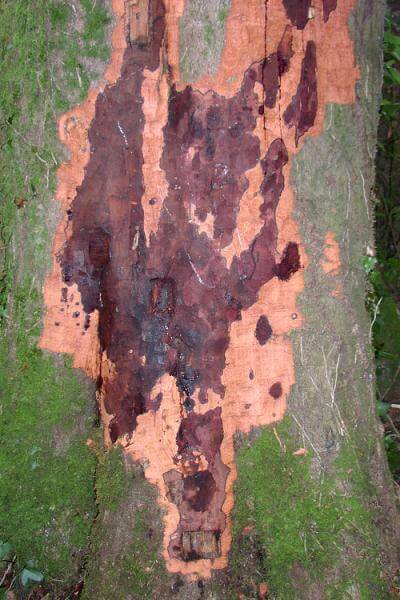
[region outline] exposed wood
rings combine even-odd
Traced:
[[[141,45],[145,45],[149,43],[149,0],[127,0],[125,7],[125,13],[127,32],[127,37],[129,42]]]

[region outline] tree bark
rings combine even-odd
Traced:
[[[58,172],[57,198],[63,215],[55,234],[51,267],[44,284],[45,320],[40,342],[42,350],[67,353],[96,385],[106,453],[98,440],[88,442],[99,456],[96,480],[98,514],[93,527],[82,596],[86,598],[283,598],[388,598],[396,567],[398,519],[375,410],[374,376],[369,323],[365,308],[362,258],[373,246],[371,189],[374,183],[374,161],[380,92],[383,3],[351,0],[247,0],[114,0],[113,54],[102,81],[90,91],[87,99],[60,118],[58,134],[71,153]]]

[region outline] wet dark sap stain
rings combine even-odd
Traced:
[[[194,412],[196,390],[202,404],[206,403],[208,388],[224,398],[223,374],[231,324],[241,318],[241,312],[256,303],[259,289],[275,276],[285,281],[301,267],[297,243],[289,243],[281,258],[276,262],[277,227],[275,213],[284,185],[283,168],[289,159],[282,139],[274,140],[262,158],[255,129],[259,106],[254,84],[264,82],[265,65],[261,62],[249,68],[236,95],[228,99],[211,92],[204,95],[187,86],[183,91],[170,90],[168,120],[163,132],[164,144],[161,162],[168,184],[168,196],[163,200],[157,231],[146,240],[144,231],[142,155],[144,120],[141,91],[145,68],[154,71],[159,65],[159,54],[165,27],[163,2],[155,0],[150,5],[152,29],[148,45],[129,45],[125,50],[121,76],[115,85],[106,87],[97,99],[95,116],[89,131],[91,157],[72,207],[73,218],[68,224],[71,236],[59,258],[66,286],[77,283],[86,315],[84,329],[89,326],[89,313],[99,310],[99,335],[101,350],[115,366],[116,375],[112,381],[99,377],[106,412],[113,416],[109,426],[111,441],[134,431],[139,414],[160,409],[162,394],[152,399],[151,390],[162,375],[169,374],[175,378],[181,399],[182,420],[177,439],[178,452],[175,459],[187,475],[173,469],[164,475],[170,497],[180,511],[179,536],[169,546],[170,555],[188,560],[218,554],[219,535],[226,525],[222,509],[228,468],[221,462],[220,447],[223,436],[221,409],[212,410],[201,416]],[[247,249],[228,266],[220,251],[231,243],[241,198],[248,187],[246,172],[259,162],[263,170],[261,216],[262,226]],[[303,132],[310,119],[303,114],[303,86],[301,81],[292,112],[297,131]],[[291,31],[283,36],[277,55],[278,75],[285,71],[291,56]],[[201,233],[191,214],[203,222],[210,213],[214,219],[213,238]],[[309,85],[315,48],[307,52],[301,75]],[[262,323],[257,338],[265,344],[270,333]],[[200,464],[199,455],[206,458],[207,468]],[[62,301],[67,301],[66,287],[62,289]]]

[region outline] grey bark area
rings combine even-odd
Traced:
[[[215,0],[211,2],[206,0],[192,0],[186,3],[180,23],[180,69],[183,79],[187,81],[193,81],[204,74],[213,74],[217,71],[220,58],[224,45],[224,25],[226,17],[231,5],[231,0]]]

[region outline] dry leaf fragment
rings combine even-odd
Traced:
[[[292,453],[294,454],[292,455],[297,456],[302,456],[306,455],[308,451],[307,450],[306,448],[300,448]]]
[[[14,199],[14,203],[18,209],[23,208],[25,205],[27,201],[26,199],[19,197],[18,197]]]

